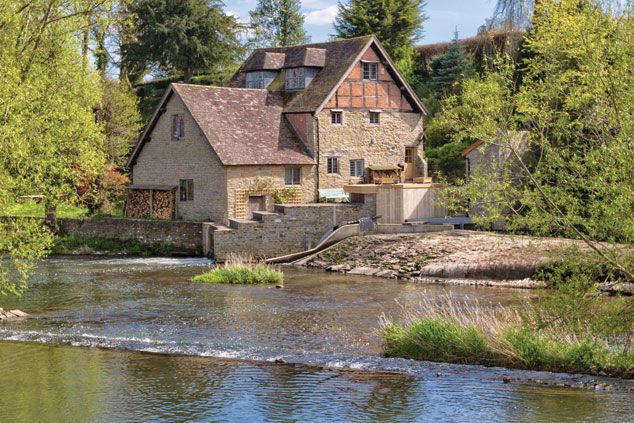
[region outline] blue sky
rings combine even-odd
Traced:
[[[424,37],[417,44],[427,44],[451,40],[456,27],[458,28],[460,39],[475,35],[479,26],[484,24],[485,19],[491,17],[495,4],[495,0],[427,0],[425,12],[429,18],[424,24]],[[337,0],[302,0],[302,12],[306,15],[305,22],[305,27],[314,42],[326,41],[333,32],[332,24],[337,11]],[[249,16],[248,12],[256,7],[257,0],[224,0],[226,12],[237,16],[241,21],[248,21]]]

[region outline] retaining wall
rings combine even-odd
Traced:
[[[130,219],[116,218],[102,218],[80,219],[58,218],[57,222],[62,234],[77,235],[127,240],[134,239],[144,244],[160,243],[173,245],[202,251],[203,233],[202,229],[203,225],[199,222],[194,222],[159,220]]]
[[[266,258],[274,257],[306,250],[314,247],[323,236],[327,232],[334,226],[341,223],[356,220],[363,217],[373,217],[376,209],[374,196],[367,196],[364,204],[335,203],[292,205],[275,205],[276,213],[256,212],[259,220],[232,220],[229,228],[216,226],[211,228],[212,232],[210,237],[213,241],[213,255],[216,260],[223,261],[231,253],[251,255],[255,257]]]

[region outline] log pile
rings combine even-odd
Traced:
[[[175,200],[175,190],[173,191],[153,191],[152,218],[166,219],[170,219],[175,218],[175,210],[174,206]]]
[[[126,212],[126,217],[139,218],[173,219],[177,217],[176,188],[169,189],[136,188],[128,190],[128,196]]]
[[[150,204],[151,190],[130,189],[128,193],[127,204],[127,217],[138,218],[146,218],[151,216]]]

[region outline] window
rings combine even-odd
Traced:
[[[327,161],[327,173],[330,174],[335,174],[339,173],[338,164],[338,158],[328,158]]]
[[[380,123],[379,118],[379,112],[369,112],[370,124],[374,124],[378,125]]]
[[[173,114],[172,117],[172,140],[181,140],[185,137],[184,124],[184,114]]]
[[[194,200],[194,196],[193,179],[186,179],[184,180],[180,180],[180,201],[192,201]]]
[[[406,148],[405,153],[405,163],[413,163],[413,155],[414,149],[412,148]]]
[[[378,63],[368,62],[363,62],[363,79],[370,80],[377,80],[378,70]]]
[[[264,82],[264,72],[249,72],[246,76],[246,88],[257,89],[265,89]]]
[[[289,68],[291,69],[286,69],[285,74],[285,90],[297,90],[305,88],[305,68]]]
[[[342,112],[337,112],[333,111],[332,113],[331,111],[331,124],[336,125],[341,125],[342,123]]]
[[[291,167],[285,169],[285,185],[300,185],[301,183],[301,168],[297,167]]]
[[[353,177],[362,177],[364,174],[364,161],[363,159],[360,159],[356,160],[350,160],[350,176]]]

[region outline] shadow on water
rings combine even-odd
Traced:
[[[528,291],[464,287],[443,287],[287,269],[284,290],[263,286],[198,285],[187,281],[210,264],[200,259],[135,259],[53,258],[40,264],[24,297],[3,302],[5,308],[19,308],[35,315],[32,319],[0,323],[0,384],[10,395],[0,395],[0,417],[7,421],[479,421],[634,421],[630,393],[585,390],[532,384],[528,379],[539,379],[572,385],[593,380],[586,377],[382,358],[380,340],[375,330],[381,312],[398,317],[402,311],[396,302],[411,307],[423,298],[443,296],[449,288],[455,297],[478,299],[481,304],[509,303],[534,294]],[[518,381],[505,385],[500,378],[509,374]],[[282,358],[288,364],[274,364]]]

